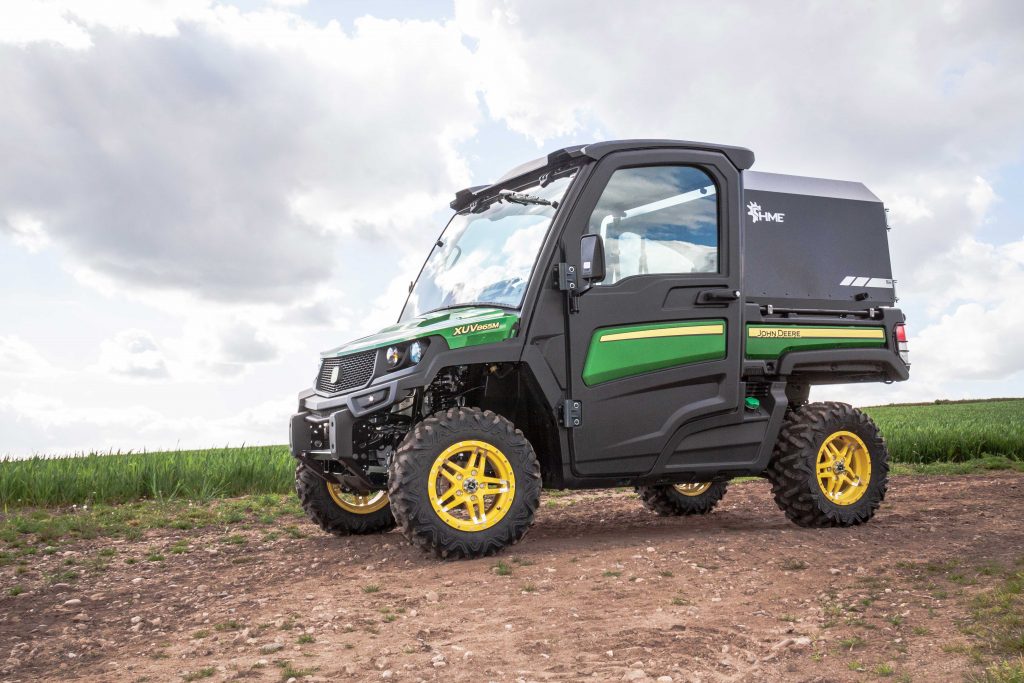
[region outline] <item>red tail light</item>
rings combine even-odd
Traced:
[[[897,324],[895,328],[896,342],[906,343],[908,341],[904,324]]]

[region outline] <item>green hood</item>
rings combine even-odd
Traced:
[[[443,336],[450,348],[460,348],[502,341],[512,336],[514,326],[519,320],[518,314],[504,309],[489,307],[466,307],[435,312],[384,328],[379,332],[356,340],[322,353],[321,357],[336,357],[435,335]]]

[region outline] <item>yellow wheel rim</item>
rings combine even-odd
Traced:
[[[369,514],[378,511],[388,505],[389,501],[386,492],[382,491],[373,492],[367,495],[361,495],[344,492],[340,484],[333,482],[327,482],[327,486],[330,497],[338,506],[347,511],[356,514]]]
[[[825,439],[819,450],[816,463],[816,473],[818,484],[827,499],[838,505],[851,505],[860,499],[866,491],[871,479],[871,458],[870,453],[863,440],[854,433],[847,431],[837,431]]]
[[[482,441],[468,440],[456,443],[446,449],[435,459],[428,478],[428,493],[433,509],[446,524],[461,531],[474,532],[486,529],[498,523],[507,513],[513,501],[515,492],[515,477],[511,464],[504,454],[494,446]]]
[[[694,497],[701,495],[711,487],[711,482],[694,482],[692,483],[675,484],[673,488],[682,495]]]

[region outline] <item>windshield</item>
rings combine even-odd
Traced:
[[[539,250],[555,212],[555,207],[535,200],[558,203],[566,191],[573,176],[557,178],[543,188],[538,184],[517,190],[520,202],[509,196],[493,202],[480,213],[463,212],[454,216],[428,257],[403,309],[401,322],[438,309],[474,304],[485,304],[516,308],[520,306]]]

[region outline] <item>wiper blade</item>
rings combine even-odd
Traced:
[[[519,307],[503,303],[484,301],[474,301],[449,305],[438,307],[420,315],[428,315],[432,313],[441,311],[467,307],[482,306],[488,306],[511,310],[517,310]]]
[[[531,204],[552,206],[553,208],[557,208],[559,202],[549,200],[542,197],[512,191],[505,188],[498,193],[498,199],[507,201],[523,205]]]

